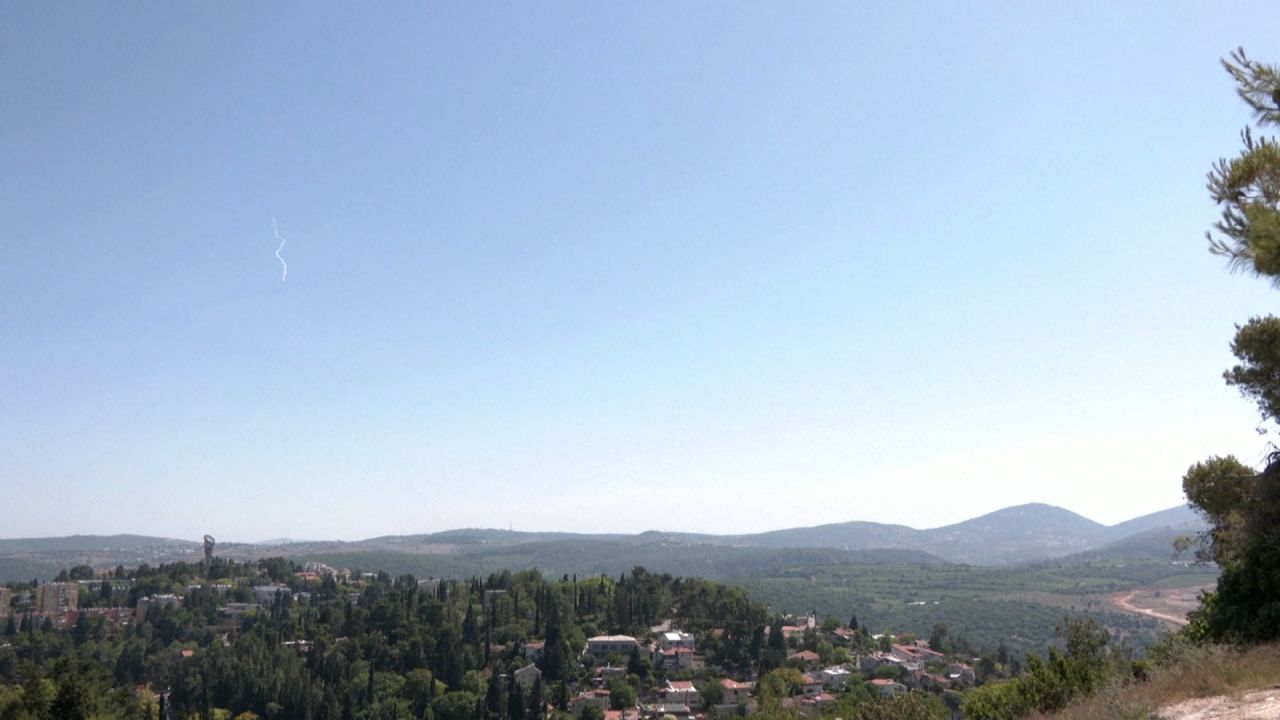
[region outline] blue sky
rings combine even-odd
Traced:
[[[127,532],[248,541],[269,537],[348,538],[473,526],[594,531],[685,530],[740,532],[858,519],[936,526],[1019,502],[1050,501],[1107,523],[1177,504],[1184,468],[1213,453],[1260,457],[1255,411],[1220,381],[1234,324],[1275,309],[1277,293],[1263,281],[1227,273],[1201,237],[1216,215],[1203,186],[1211,161],[1236,152],[1248,116],[1217,60],[1238,45],[1277,63],[1275,3],[750,3],[234,4],[8,4],[0,18],[0,472],[5,536]],[[287,239],[288,280],[282,283],[271,219]]]

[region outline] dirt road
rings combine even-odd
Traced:
[[[1152,609],[1138,607],[1131,602],[1138,591],[1131,591],[1126,594],[1116,596],[1115,601],[1119,607],[1128,612],[1134,613],[1156,618],[1180,626],[1186,625],[1188,621],[1185,616],[1180,617],[1175,615],[1160,612]]]
[[[1280,720],[1280,690],[1272,689],[1247,694],[1239,697],[1221,696],[1189,700],[1159,709],[1159,717],[1165,720]]]

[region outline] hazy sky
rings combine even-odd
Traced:
[[[1217,61],[1239,44],[1276,63],[1280,4],[1163,3],[377,3],[3,3],[0,18],[0,536],[130,532],[175,536],[348,538],[473,526],[594,531],[685,530],[740,532],[858,519],[936,526],[1020,502],[1049,501],[1107,523],[1179,503],[1181,473],[1196,459],[1229,451],[1255,462],[1263,449],[1254,409],[1221,381],[1234,324],[1275,309],[1280,295],[1263,281],[1228,273],[1201,237],[1216,215],[1203,184],[1212,160],[1235,153],[1249,115]],[[287,239],[288,280],[282,282],[271,219]]]

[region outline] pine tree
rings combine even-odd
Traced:
[[[88,717],[89,709],[89,698],[78,673],[68,671],[58,682],[58,688],[51,707],[51,716],[60,720],[84,720]]]

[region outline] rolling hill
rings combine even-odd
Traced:
[[[1096,557],[1146,559],[1167,558],[1169,542],[1175,535],[1200,531],[1204,522],[1185,505],[1107,526],[1056,506],[1035,503],[1010,507],[950,525],[927,529],[860,521],[732,535],[650,531],[632,535],[518,531],[472,528],[413,535],[385,536],[352,542],[220,543],[218,555],[243,560],[275,555],[304,559],[326,559],[352,566],[396,568],[421,574],[453,575],[535,566],[561,573],[619,572],[640,564],[657,571],[718,577],[762,571],[791,564],[847,562],[954,563],[981,565],[1015,565],[1055,559],[1086,562]],[[56,573],[58,568],[79,564],[102,566],[199,559],[199,543],[138,535],[81,536],[0,540],[0,581]]]

